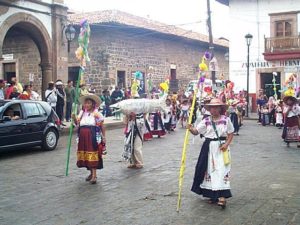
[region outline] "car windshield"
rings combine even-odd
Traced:
[[[8,102],[9,101],[0,101],[0,113],[4,107]]]

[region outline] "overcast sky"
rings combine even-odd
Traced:
[[[143,17],[150,17],[150,19],[159,21],[171,25],[175,25],[186,24],[179,26],[187,30],[191,30],[208,35],[207,26],[206,28],[207,11],[206,0],[82,0],[65,0],[65,4],[71,9],[82,12],[113,9],[119,10]],[[219,3],[214,0],[210,0],[211,4],[213,27],[213,38],[228,37],[229,8]]]

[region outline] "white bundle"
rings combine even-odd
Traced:
[[[158,110],[159,111],[164,111],[166,107],[166,99],[166,95],[159,99],[127,99],[112,105],[109,107],[118,109],[123,113],[128,115],[132,112],[136,114],[143,113],[150,113]]]

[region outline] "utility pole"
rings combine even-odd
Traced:
[[[207,23],[209,35],[209,51],[212,57],[211,60],[214,56],[214,50],[213,37],[212,32],[211,15],[210,4],[210,0],[207,0],[207,12],[208,14]],[[216,76],[216,72],[217,71],[213,70],[211,72],[211,77],[213,85],[213,90],[215,90]]]

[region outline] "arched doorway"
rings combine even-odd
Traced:
[[[39,88],[38,92],[44,93],[44,91],[47,87],[49,81],[53,80],[52,63],[52,47],[50,35],[42,22],[32,15],[25,13],[18,13],[9,17],[2,23],[0,37],[0,57],[4,54],[9,54],[13,56],[11,60],[1,60],[2,69],[1,73],[2,77],[6,76],[6,80],[15,74],[23,84],[28,83],[33,81],[34,85]]]

